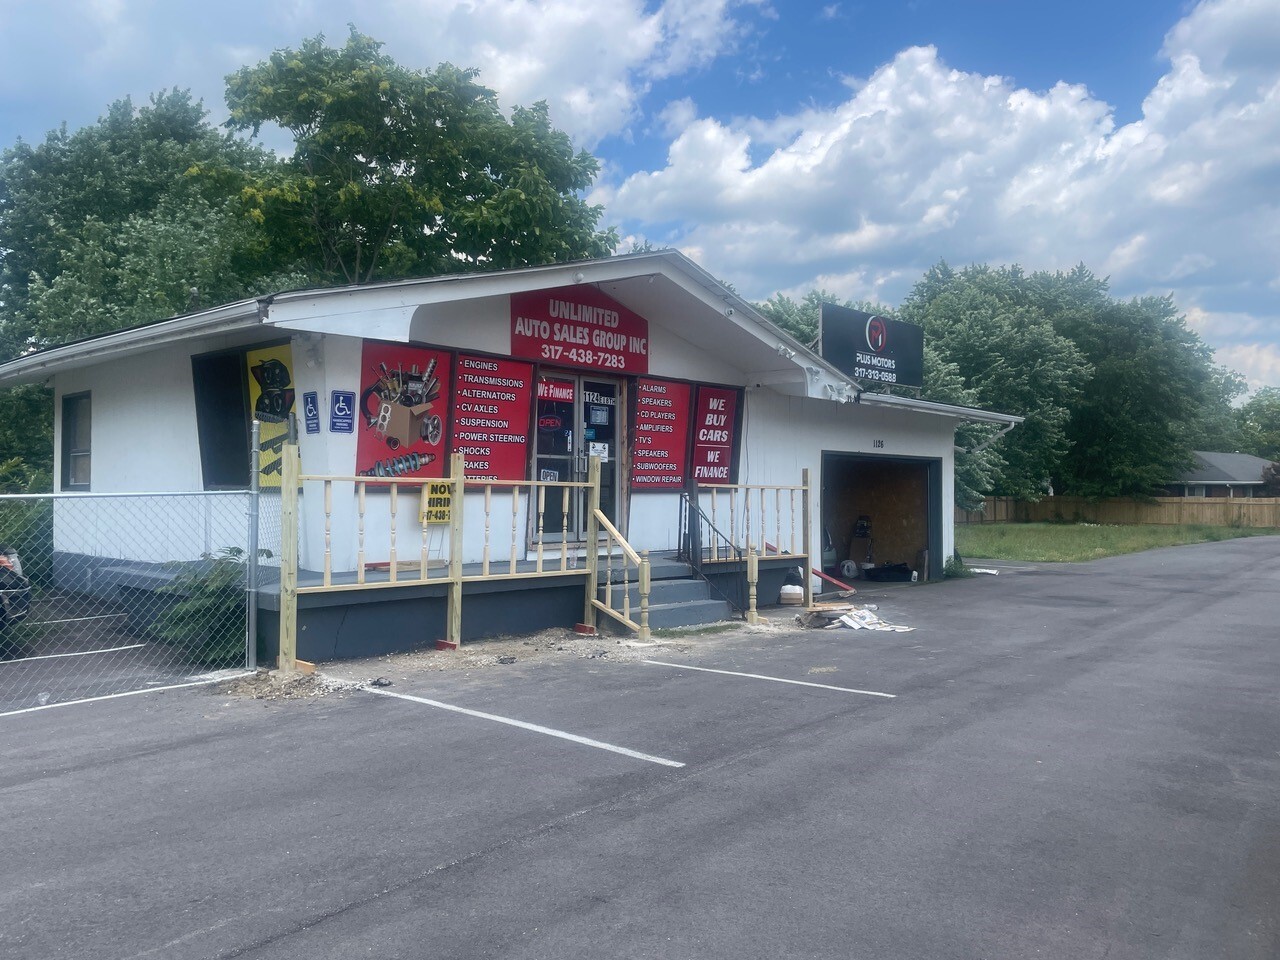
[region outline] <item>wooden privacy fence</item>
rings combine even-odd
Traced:
[[[999,497],[987,498],[985,511],[956,511],[956,524],[1019,522],[1082,522],[1121,524],[1240,526],[1266,528],[1280,527],[1280,498],[1202,498],[1160,497],[1151,501],[1117,498],[1094,501],[1079,497],[1055,496],[1034,503]]]

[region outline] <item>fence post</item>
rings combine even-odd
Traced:
[[[749,548],[747,558],[747,578],[749,591],[748,598],[748,606],[746,622],[753,625],[759,623],[759,617],[757,611],[758,558],[754,548]]]
[[[649,642],[651,635],[649,624],[649,599],[651,586],[649,550],[642,550],[638,576],[638,582],[640,609],[640,615],[638,639],[642,642]]]
[[[250,458],[251,462],[247,569],[246,570],[246,644],[245,661],[248,669],[253,670],[257,669],[257,640],[260,514],[260,422],[256,419],[252,421]]]
[[[285,443],[282,449],[281,512],[280,622],[277,668],[282,671],[294,671],[296,667],[298,544],[298,495],[300,468],[299,448],[296,443]]]
[[[597,619],[596,609],[593,603],[598,591],[598,570],[599,560],[598,539],[599,527],[596,512],[600,507],[601,495],[601,472],[600,457],[590,456],[588,468],[588,479],[589,485],[586,524],[586,551],[585,562],[587,573],[585,592],[584,610],[582,622],[584,626],[595,627]],[[568,550],[567,542],[563,549]]]
[[[804,586],[804,605],[806,609],[813,605],[813,576],[812,572],[813,560],[811,553],[811,513],[810,490],[810,471],[805,467],[802,471],[802,479],[803,551],[805,555]]]
[[[446,640],[457,649],[461,643],[463,522],[463,514],[465,486],[464,477],[465,461],[464,454],[456,453],[451,457],[450,468],[451,494],[449,578]]]

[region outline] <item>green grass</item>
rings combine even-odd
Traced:
[[[1277,534],[1275,529],[1192,525],[1110,525],[1042,523],[958,524],[956,528],[956,548],[964,559],[997,559],[1041,562],[1082,561],[1182,544],[1217,541],[1243,537]]]

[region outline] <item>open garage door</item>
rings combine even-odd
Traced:
[[[921,580],[942,578],[944,558],[942,554],[942,463],[937,459],[886,457],[824,451],[822,465],[821,510],[824,538],[823,564],[834,577],[882,577],[888,579],[910,579],[910,571],[917,572]]]

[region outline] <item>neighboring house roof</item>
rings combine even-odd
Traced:
[[[1262,472],[1271,463],[1266,459],[1246,454],[1204,451],[1192,451],[1197,463],[1193,467],[1177,477],[1174,482],[1201,484],[1262,485]]]
[[[292,291],[226,305],[36,351],[0,364],[0,387],[41,381],[58,372],[101,363],[114,357],[142,353],[175,342],[216,334],[252,335],[254,329],[273,333],[304,331],[409,341],[414,314],[440,305],[578,283],[593,283],[642,315],[678,312],[683,324],[682,337],[710,352],[730,348],[740,352],[760,384],[798,387],[802,394],[842,402],[862,402],[965,420],[999,424],[1006,430],[1022,422],[1023,417],[960,406],[867,392],[828,361],[771,322],[736,293],[679,251],[666,250],[484,273],[445,275],[355,286]],[[363,330],[347,328],[357,310],[361,315]]]

